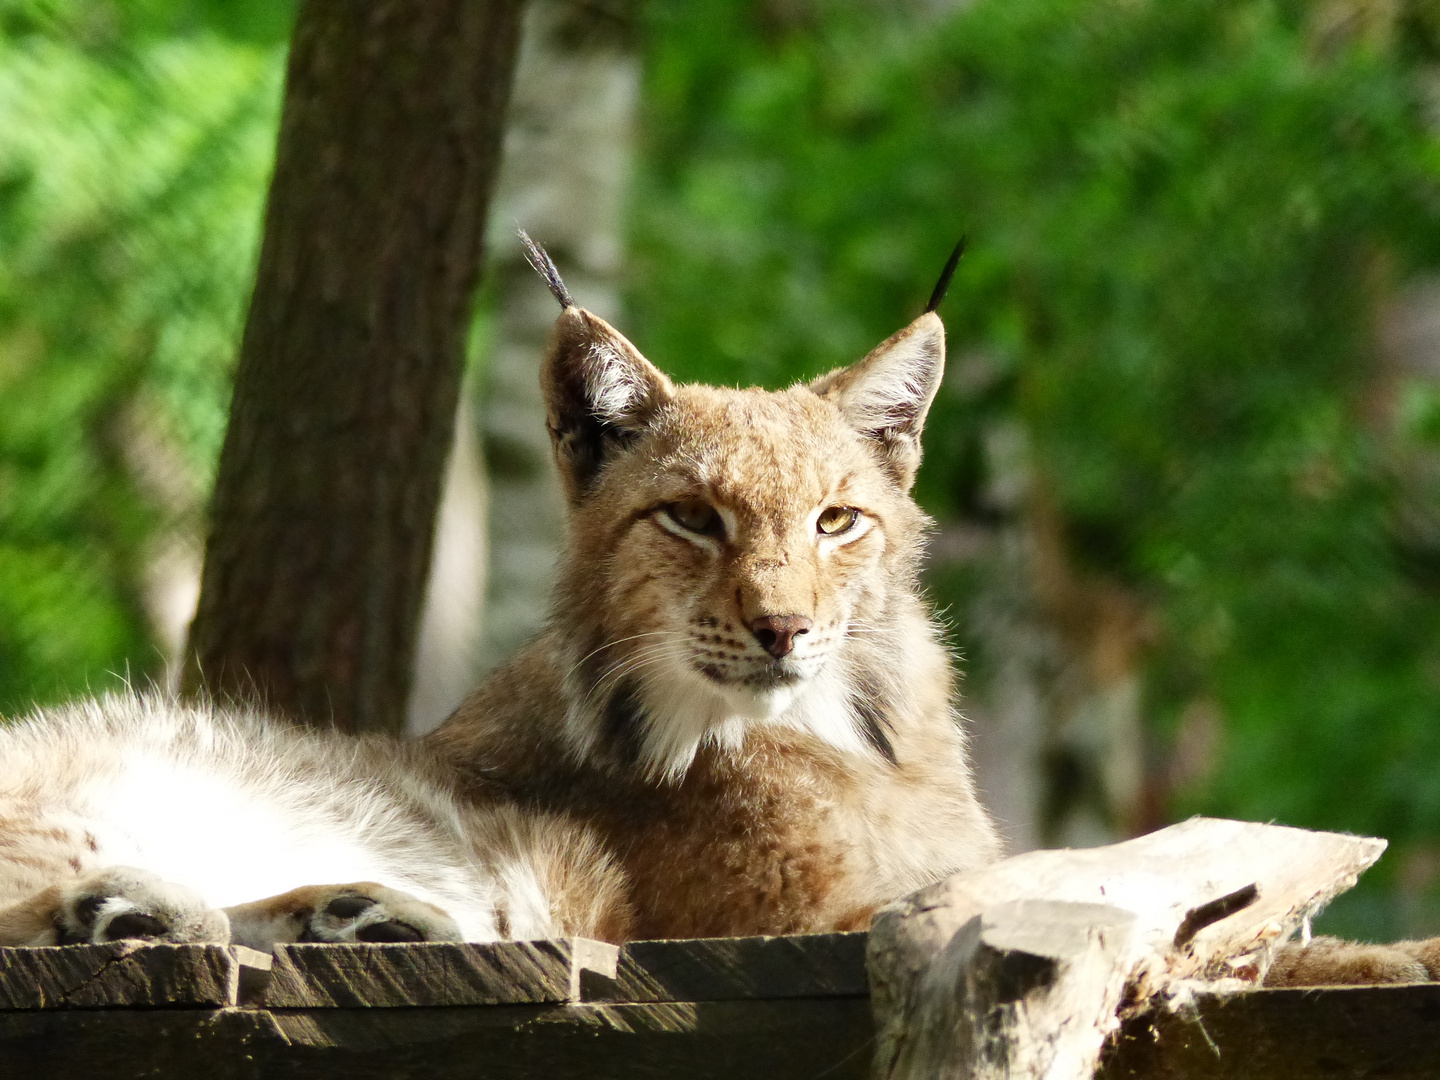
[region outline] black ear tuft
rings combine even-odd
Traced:
[[[962,236],[955,246],[944,267],[925,309],[926,313],[936,312],[947,292],[959,262],[967,248],[967,238]]]
[[[546,282],[549,289],[563,308],[576,307],[553,261],[543,247],[536,243],[524,230],[517,227],[517,233],[526,250],[526,258],[532,267]]]

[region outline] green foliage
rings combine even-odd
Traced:
[[[156,672],[160,660],[141,601],[142,561],[158,530],[194,513],[208,483],[223,432],[231,359],[255,255],[261,207],[273,149],[286,25],[286,5],[59,2],[0,3],[0,264],[0,713],[130,675],[139,679]]]
[[[777,22],[780,5],[712,2],[653,6],[648,19],[647,143],[636,206],[637,274],[631,296],[637,341],[681,377],[778,384],[851,359],[915,315],[955,235],[968,230],[973,242],[946,306],[954,371],[931,420],[921,497],[942,518],[986,515],[985,479],[998,468],[984,432],[1018,424],[1020,452],[1061,508],[1075,554],[1090,570],[1126,584],[1159,614],[1164,633],[1147,666],[1148,711],[1163,722],[1192,699],[1217,701],[1228,725],[1222,767],[1172,807],[1417,838],[1440,834],[1440,613],[1434,569],[1440,529],[1403,525],[1406,509],[1435,498],[1400,460],[1435,460],[1434,390],[1408,386],[1400,425],[1366,421],[1366,403],[1381,381],[1373,349],[1375,304],[1394,280],[1437,259],[1436,153],[1411,65],[1419,38],[1325,34],[1306,21],[1314,5],[1248,0],[977,0],[943,17],[907,15],[877,4],[811,5],[797,23]]]

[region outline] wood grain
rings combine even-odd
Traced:
[[[270,966],[270,957],[249,949],[211,945],[142,944],[133,940],[96,945],[30,948],[0,948],[0,1009],[62,1009],[107,1007],[222,1006],[239,1004],[244,994],[259,983]]]
[[[583,985],[614,985],[618,952],[616,946],[584,939],[556,939],[533,942],[382,944],[302,944],[277,946],[271,978],[262,1001],[272,1008],[451,1006],[566,1002],[582,999],[582,973],[591,976]]]
[[[1233,996],[1201,996],[1192,1008],[1178,1014],[1160,1010],[1128,1020],[1104,1054],[1099,1075],[1103,1080],[1376,1080],[1431,1080],[1440,1074],[1440,983],[1406,985],[1260,990]]]
[[[865,966],[866,933],[838,933],[773,937],[715,938],[632,942],[621,947],[617,983],[609,999],[627,1001],[703,1001],[870,995]]]
[[[486,945],[329,945],[287,949],[288,978],[315,978],[302,993],[320,1005],[247,1007],[246,981],[263,979],[267,957],[236,948],[137,944],[0,950],[0,1076],[63,1080],[83,1077],[230,1080],[510,1079],[547,1077],[844,1080],[868,1076],[876,1037],[858,957],[865,935],[814,936],[631,943],[622,950],[583,941]],[[1157,1008],[1128,1019],[1106,1047],[1099,1067],[1101,1080],[1417,1080],[1440,1075],[1440,984],[1204,994],[1180,1014]],[[1045,957],[1082,955],[1113,910],[1040,901],[988,912],[947,946],[948,963],[931,969],[937,979],[968,979],[967,994],[994,1020],[1055,974]],[[575,1001],[588,973],[610,994],[650,995],[643,1001]],[[460,997],[501,996],[550,996],[528,1003],[454,1005]],[[347,995],[382,1004],[360,1007],[336,1004]]]
[[[204,1080],[525,1080],[578,1077],[588,1080],[750,1080],[862,1080],[867,1075],[873,1028],[864,998],[606,1005],[510,1005],[463,1008],[316,1009],[312,1010],[191,1009],[0,1012],[0,1074],[35,1080],[76,1080],[80,1078]]]

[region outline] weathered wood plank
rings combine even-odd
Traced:
[[[1376,1080],[1431,1080],[1440,1075],[1440,984],[1426,984],[1308,989],[1266,989],[1226,997],[1204,996],[1180,1014],[1162,1009],[1130,1019],[1105,1051],[1099,1075],[1103,1080]]]
[[[0,1013],[0,1075],[37,1080],[67,1080],[95,1076],[117,1080],[361,1080],[523,1080],[580,1077],[590,1080],[751,1080],[861,1080],[868,1074],[873,1028],[864,998],[830,998],[822,1000],[748,1001],[606,1005],[541,1005],[462,1008],[267,1010],[42,1011]]]
[[[132,942],[58,948],[0,950],[0,1008],[262,1004],[278,1008],[399,1007],[604,1001],[608,1002],[695,1001],[869,995],[864,962],[864,933],[784,937],[635,942],[621,948],[580,938],[538,942],[321,945],[281,945],[272,957],[240,947],[149,945]]]
[[[864,998],[611,1005],[540,1005],[458,1008],[268,1010],[258,1009],[58,1009],[0,1012],[0,1075],[39,1080],[73,1080],[78,1077],[232,1080],[329,1080],[574,1077],[639,1080],[664,1077],[858,1080],[867,1073],[873,1032]],[[1419,1080],[1440,1075],[1440,984],[1259,992],[1223,998],[1201,997],[1191,1015],[1152,1014],[1132,1019],[1105,1053],[1102,1080]]]
[[[666,940],[631,942],[621,947],[616,985],[607,1001],[704,1001],[869,995],[865,963],[866,933],[839,933],[793,936]]]
[[[960,874],[882,909],[871,928],[868,962],[879,1030],[875,1074],[883,1080],[912,1080],[1043,1077],[1049,1080],[1086,1080],[1092,1076],[1124,991],[1141,1002],[1186,980],[1230,976],[1258,979],[1277,943],[1377,859],[1386,845],[1381,840],[1214,819],[1195,819],[1140,838],[1103,848],[1031,852],[974,872]],[[1083,908],[1090,908],[1093,927],[1085,930]]]
[[[577,938],[529,942],[381,944],[301,944],[276,946],[274,966],[262,1002],[271,1008],[446,1006],[568,1002],[581,1000],[585,990],[613,986],[619,949],[606,943]]]
[[[214,1006],[236,1005],[261,981],[270,964],[270,956],[246,948],[205,945],[145,944],[131,940],[97,945],[29,948],[0,948],[0,1009],[56,1009],[105,1007]]]

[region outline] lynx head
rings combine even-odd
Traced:
[[[920,460],[920,433],[943,370],[944,333],[940,318],[930,310],[852,366],[779,392],[674,384],[608,323],[571,303],[553,267],[536,251],[563,307],[542,375],[553,445],[569,504],[569,541],[551,628],[567,645],[567,730],[578,754],[601,755],[659,778],[681,778],[702,744],[738,748],[751,724],[778,724],[807,732],[837,750],[894,759],[887,727],[893,696],[905,694],[906,631],[915,620],[930,634],[913,587],[926,519],[909,494]]]

